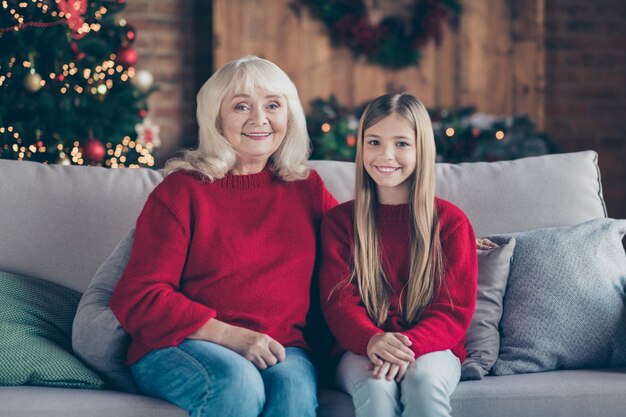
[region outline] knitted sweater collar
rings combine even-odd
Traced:
[[[270,184],[274,176],[273,169],[269,163],[261,172],[252,174],[238,175],[228,174],[221,179],[214,182],[221,186],[231,188],[257,188]]]

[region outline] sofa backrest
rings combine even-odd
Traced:
[[[32,162],[0,160],[0,270],[51,280],[82,292],[87,286],[99,266],[108,256],[122,237],[132,228],[148,194],[163,179],[162,172],[146,169],[109,169],[92,167],[44,165]],[[514,232],[546,227],[577,224],[591,219],[606,216],[602,193],[596,152],[587,151],[574,153],[550,155],[503,162],[451,164],[441,163],[437,165],[437,195],[458,205],[466,212],[479,236],[500,232]],[[311,161],[312,166],[320,173],[330,191],[342,202],[353,197],[354,164],[349,162],[325,161]]]

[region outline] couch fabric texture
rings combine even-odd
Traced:
[[[0,160],[0,212],[12,214],[0,218],[0,270],[46,280],[82,293],[86,290],[98,270],[124,236],[131,230],[148,194],[163,178],[161,172],[144,169],[116,169],[52,165],[48,166],[30,162]],[[510,284],[520,242],[517,233],[573,226],[606,216],[596,152],[586,152],[540,156],[505,162],[453,164],[440,163],[437,167],[437,195],[461,207],[471,220],[477,236],[500,234],[515,237],[516,242],[508,280]],[[457,417],[534,416],[620,416],[626,407],[626,371],[620,368],[567,370],[499,376],[486,375],[482,380],[461,381],[452,398],[453,415]],[[168,403],[142,395],[108,390],[66,389],[35,386],[1,386],[0,391],[0,416],[121,416],[185,416],[184,411]],[[312,161],[332,193],[342,202],[351,198],[354,180],[354,165],[348,162]],[[327,389],[320,391],[318,416],[354,416],[351,399],[342,392]],[[539,275],[542,283],[551,282],[552,262],[545,261],[545,269]],[[508,304],[507,289],[504,298],[500,330],[505,333]],[[553,261],[549,250],[527,255]],[[94,291],[106,294],[107,288],[104,282],[103,287],[93,284]],[[590,255],[593,262],[605,262],[600,258]]]

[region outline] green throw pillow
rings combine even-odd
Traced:
[[[74,316],[81,294],[73,290],[47,281],[0,272],[0,385],[31,385],[70,388],[101,389],[104,385],[102,380],[71,353],[71,331]]]

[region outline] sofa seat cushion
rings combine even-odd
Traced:
[[[466,381],[459,384],[452,398],[452,413],[454,417],[530,417],[615,417],[624,415],[624,392],[626,392],[626,369],[589,370],[572,370],[530,374],[522,374],[496,377],[488,376],[479,381]]]
[[[551,372],[494,377],[488,376],[481,380],[460,382],[451,398],[452,412],[453,417],[591,417],[615,417],[624,415],[624,392],[626,392],[626,368],[616,369],[556,371]],[[322,390],[319,395],[320,408],[317,417],[354,417],[354,409],[350,395],[330,390]]]
[[[0,387],[1,417],[10,417],[114,417],[188,417],[187,413],[182,409],[167,402],[145,396],[111,391],[104,391],[32,387]]]

